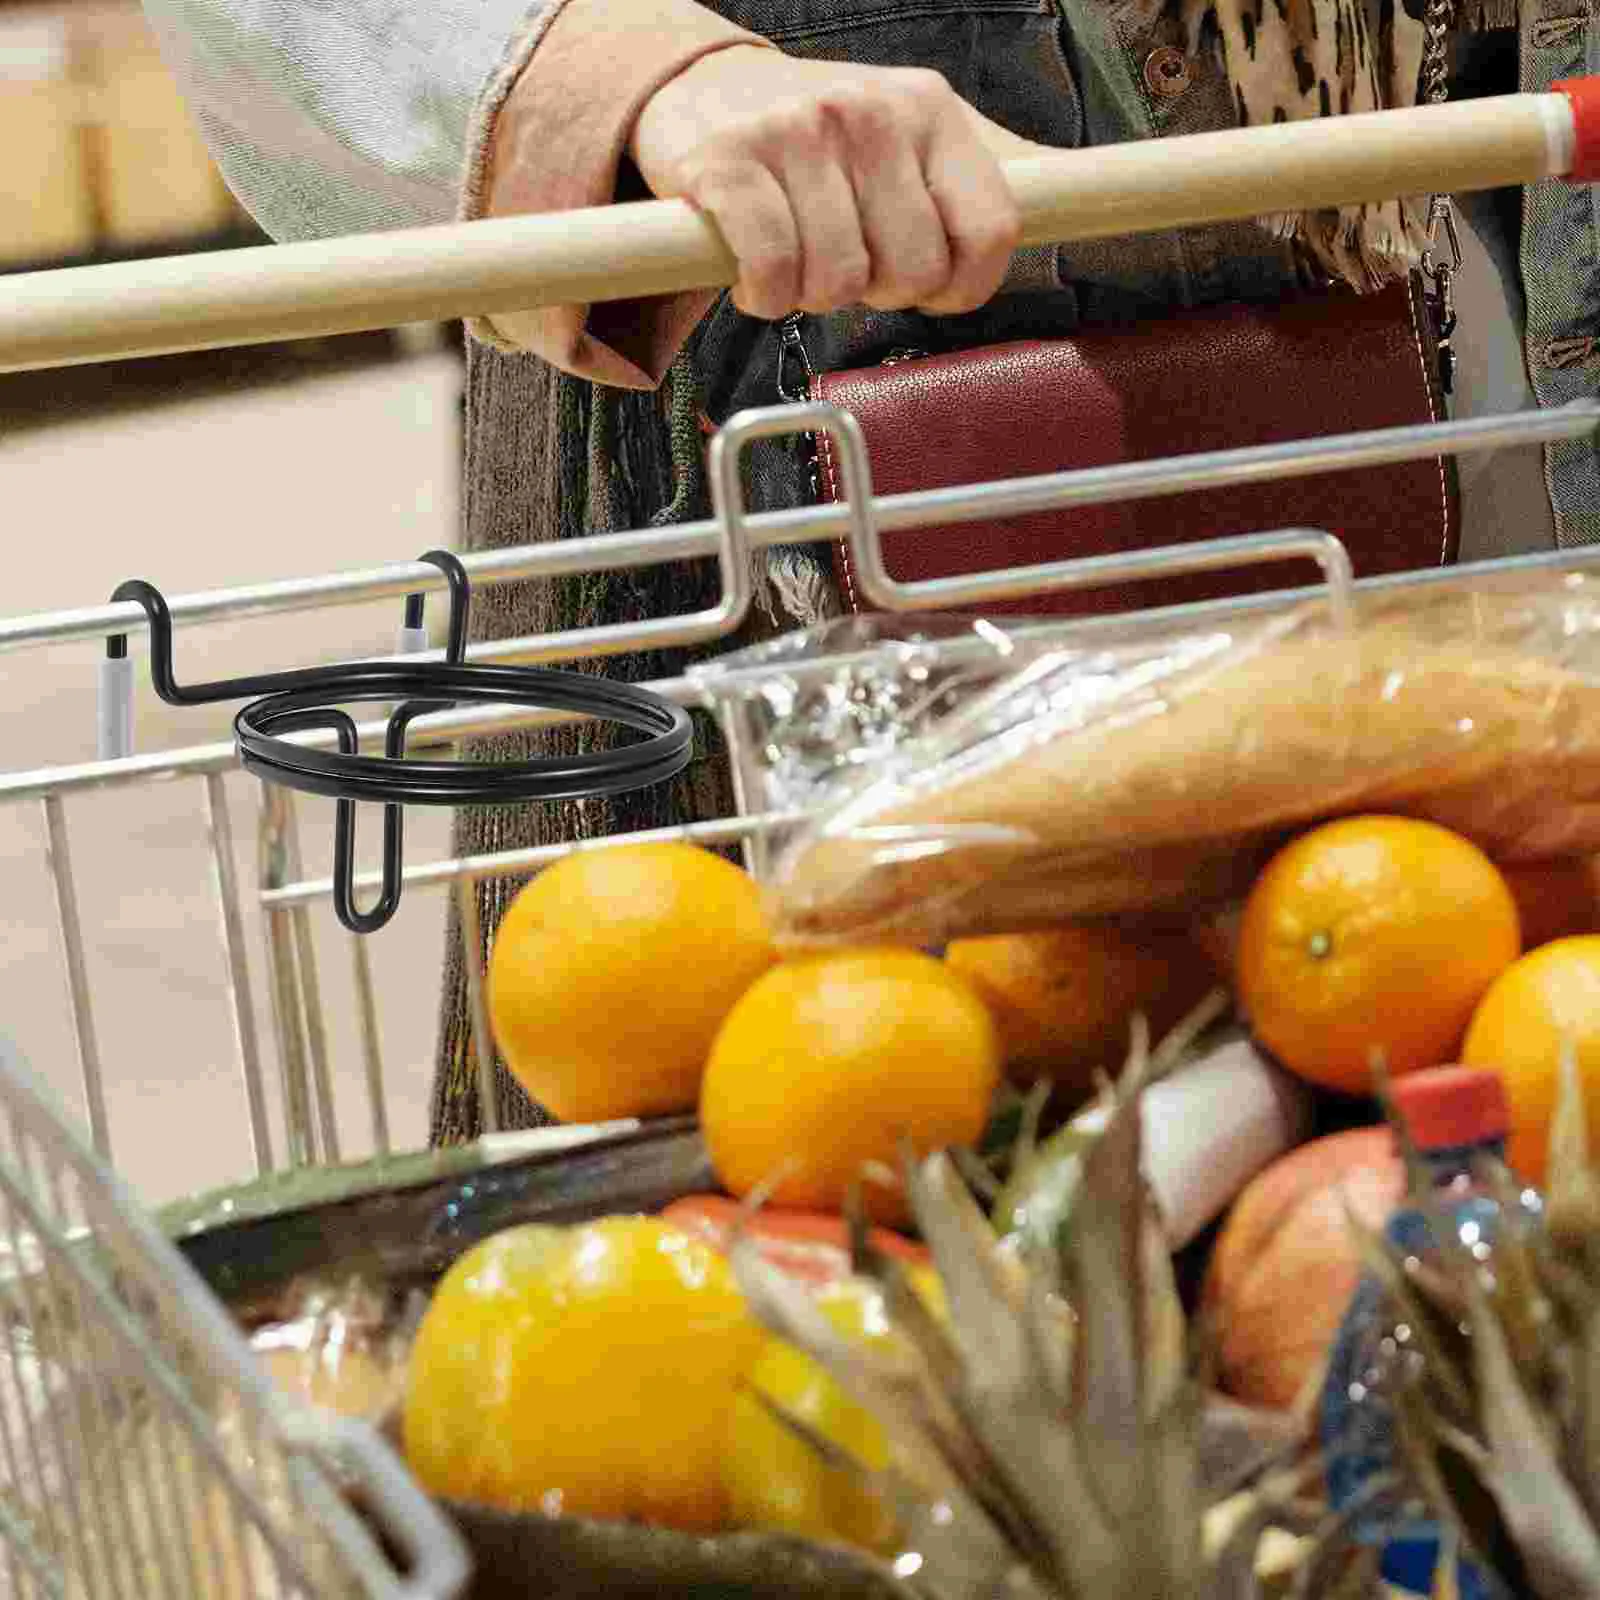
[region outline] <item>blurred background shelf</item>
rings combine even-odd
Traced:
[[[65,0],[56,4],[9,4],[0,10],[0,147],[7,151],[7,182],[0,196],[0,268],[163,250],[251,230],[211,160],[136,3],[131,0]]]
[[[0,151],[4,151],[5,182],[0,187],[0,294],[12,273],[260,244],[267,240],[232,196],[210,156],[136,0],[0,0]],[[0,378],[0,425],[81,415],[85,407],[121,406],[346,366],[460,346],[455,330],[446,326],[387,333]]]

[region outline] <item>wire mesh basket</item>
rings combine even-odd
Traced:
[[[0,1041],[0,1242],[6,1268],[0,1302],[6,1330],[0,1348],[0,1534],[8,1593],[17,1596],[445,1596],[458,1591],[466,1571],[465,1555],[452,1527],[364,1424],[293,1406],[267,1379],[224,1310],[123,1184],[77,1134],[4,1041]],[[354,1493],[369,1509],[383,1544],[347,1498]]]

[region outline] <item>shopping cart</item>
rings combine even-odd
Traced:
[[[1426,456],[1593,437],[1600,405],[1101,468],[1002,483],[875,497],[861,434],[849,415],[816,403],[744,414],[712,443],[713,518],[702,523],[168,598],[142,587],[107,605],[0,622],[0,649],[103,639],[99,760],[0,776],[0,801],[42,808],[79,1068],[83,1128],[0,1046],[0,1475],[0,1566],[12,1595],[452,1595],[467,1579],[460,1538],[372,1430],[311,1411],[272,1387],[221,1305],[116,1175],[70,826],[73,803],[88,793],[161,782],[193,785],[205,804],[241,1094],[257,1171],[337,1160],[341,1141],[308,908],[378,891],[392,915],[403,888],[459,894],[479,1065],[492,1072],[473,884],[527,874],[569,849],[612,849],[619,839],[405,864],[395,848],[377,873],[357,873],[348,848],[331,878],[306,877],[295,840],[296,789],[352,804],[348,770],[304,759],[394,748],[391,719],[301,728],[249,719],[238,742],[139,754],[130,749],[128,632],[150,626],[157,669],[175,687],[171,633],[193,623],[382,599],[404,602],[409,651],[360,684],[372,698],[452,701],[451,709],[414,709],[405,731],[412,750],[542,725],[573,706],[517,704],[508,678],[458,676],[482,663],[548,661],[705,642],[733,634],[750,606],[750,554],[780,541],[846,540],[866,597],[889,612],[970,605],[1055,590],[1288,558],[1318,564],[1321,587],[1182,607],[1190,621],[1297,603],[1320,592],[1336,618],[1352,606],[1353,577],[1339,541],[1313,529],[1226,538],[1208,544],[904,584],[889,577],[879,548],[882,531],[1274,479]],[[0,368],[9,369],[358,328],[609,293],[617,296],[728,282],[731,266],[715,233],[682,207],[646,205],[560,221],[533,218],[180,262],[131,264],[13,279],[0,297]],[[1573,169],[1573,122],[1557,96],[1522,96],[1317,127],[1206,136],[1206,162],[1182,163],[1140,147],[1046,159],[1012,171],[1033,240],[1120,232],[1436,188],[1487,187]],[[724,593],[707,612],[573,634],[428,650],[418,630],[421,595],[448,590],[459,622],[465,593],[482,585],[717,556]],[[834,435],[848,497],[841,505],[749,515],[742,504],[739,460],[755,439],[821,429]],[[379,1150],[389,1144],[376,1007],[357,914],[349,918],[367,1115]],[[263,871],[253,891],[240,882],[223,775],[240,762],[259,773]],[[255,1025],[245,927],[252,898],[265,922],[282,1139],[269,1114],[267,1053]],[[754,841],[780,818],[742,813],[651,834],[718,845]],[[651,705],[681,708],[699,699],[686,679],[646,685]],[[216,687],[212,698],[285,692],[278,678]],[[1578,552],[1498,564],[1500,568],[1582,566]],[[1048,624],[1053,635],[1083,638],[1115,618]],[[1432,571],[1374,581],[1387,589],[1443,581]],[[399,790],[377,787],[355,798],[390,801]],[[434,663],[456,677],[413,676]],[[490,1130],[497,1097],[483,1093]]]

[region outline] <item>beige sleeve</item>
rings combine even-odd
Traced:
[[[632,169],[624,163],[633,125],[655,90],[716,49],[767,42],[686,0],[556,0],[538,18],[538,28],[515,45],[481,101],[472,135],[464,211],[465,217],[558,211],[609,204]],[[622,388],[649,389],[660,383],[673,358],[715,297],[708,291],[601,304],[562,306],[494,317],[472,324],[474,335],[498,346],[535,353],[576,376]]]

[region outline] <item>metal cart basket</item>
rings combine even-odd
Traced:
[[[466,1579],[466,1557],[456,1533],[374,1432],[291,1405],[258,1368],[239,1331],[115,1173],[85,927],[93,918],[71,870],[72,807],[86,793],[162,782],[193,787],[205,807],[234,1032],[236,1077],[257,1171],[339,1159],[342,1138],[308,910],[340,895],[443,887],[462,896],[479,1068],[491,1073],[471,884],[528,874],[568,848],[609,849],[620,840],[401,865],[397,850],[383,872],[308,878],[300,865],[292,791],[270,780],[260,785],[261,881],[241,883],[222,777],[242,759],[233,742],[142,754],[131,751],[129,632],[158,624],[157,657],[171,676],[171,632],[189,624],[382,599],[409,600],[397,669],[432,663],[547,662],[727,638],[750,607],[751,552],[782,541],[847,540],[868,598],[891,612],[964,605],[1143,577],[1285,559],[1316,562],[1333,613],[1349,609],[1353,577],[1339,541],[1313,529],[1220,539],[1209,544],[910,584],[894,582],[880,557],[880,531],[1151,496],[1421,457],[1594,436],[1600,401],[1558,411],[1437,425],[885,497],[873,496],[869,461],[853,419],[825,405],[787,406],[734,418],[712,444],[713,519],[703,523],[160,599],[141,595],[83,609],[0,621],[0,651],[85,639],[109,642],[101,679],[100,760],[0,775],[0,802],[42,809],[78,1062],[82,1115],[69,1114],[0,1043],[0,1338],[0,1575],[15,1596],[453,1595]],[[726,255],[697,220],[665,207],[597,217],[576,262],[554,263],[544,222],[436,230],[433,240],[286,248],[250,272],[222,257],[186,276],[168,263],[37,275],[0,295],[0,366],[18,367],[342,327],[574,294],[604,277],[600,260],[619,227],[641,240],[639,271],[612,285],[618,294],[728,280]],[[419,595],[715,555],[723,578],[721,602],[703,613],[565,635],[431,651],[418,631]],[[843,461],[847,504],[753,515],[742,508],[739,459],[752,439],[819,428],[832,432]],[[536,725],[568,711],[485,700],[413,715],[405,732],[413,750]],[[366,1120],[379,1151],[389,1144],[375,992],[360,933],[350,934]],[[285,732],[297,751],[384,749],[389,722]],[[272,1048],[256,1029],[245,929],[253,904],[266,929]],[[752,839],[777,819],[748,813],[655,834],[719,844]],[[1299,590],[1183,608],[1196,619],[1296,603],[1319,591]],[[295,292],[319,263],[337,280],[310,320]],[[1481,161],[1451,171],[1462,189],[1518,176]],[[1386,115],[1427,134],[1468,107]],[[680,678],[647,686],[667,706],[693,703],[692,685]],[[1062,204],[1038,202],[1030,227],[1068,231]],[[1045,625],[1065,637],[1085,637],[1115,618]],[[1260,187],[1230,201],[1234,213],[1272,209]],[[1377,581],[1384,587],[1437,584],[1453,575],[1430,572]],[[1498,566],[1582,566],[1579,552]],[[454,246],[466,239],[495,259],[464,267]],[[1193,203],[1150,216],[1150,226],[1196,217]],[[253,306],[229,309],[232,289],[252,281]],[[1020,173],[1042,195],[1078,181],[1063,169],[1056,187]],[[424,291],[395,262],[428,265]],[[273,1126],[269,1073],[283,1113]],[[1448,142],[1427,147],[1447,166]],[[482,1096],[491,1131],[496,1096]]]

